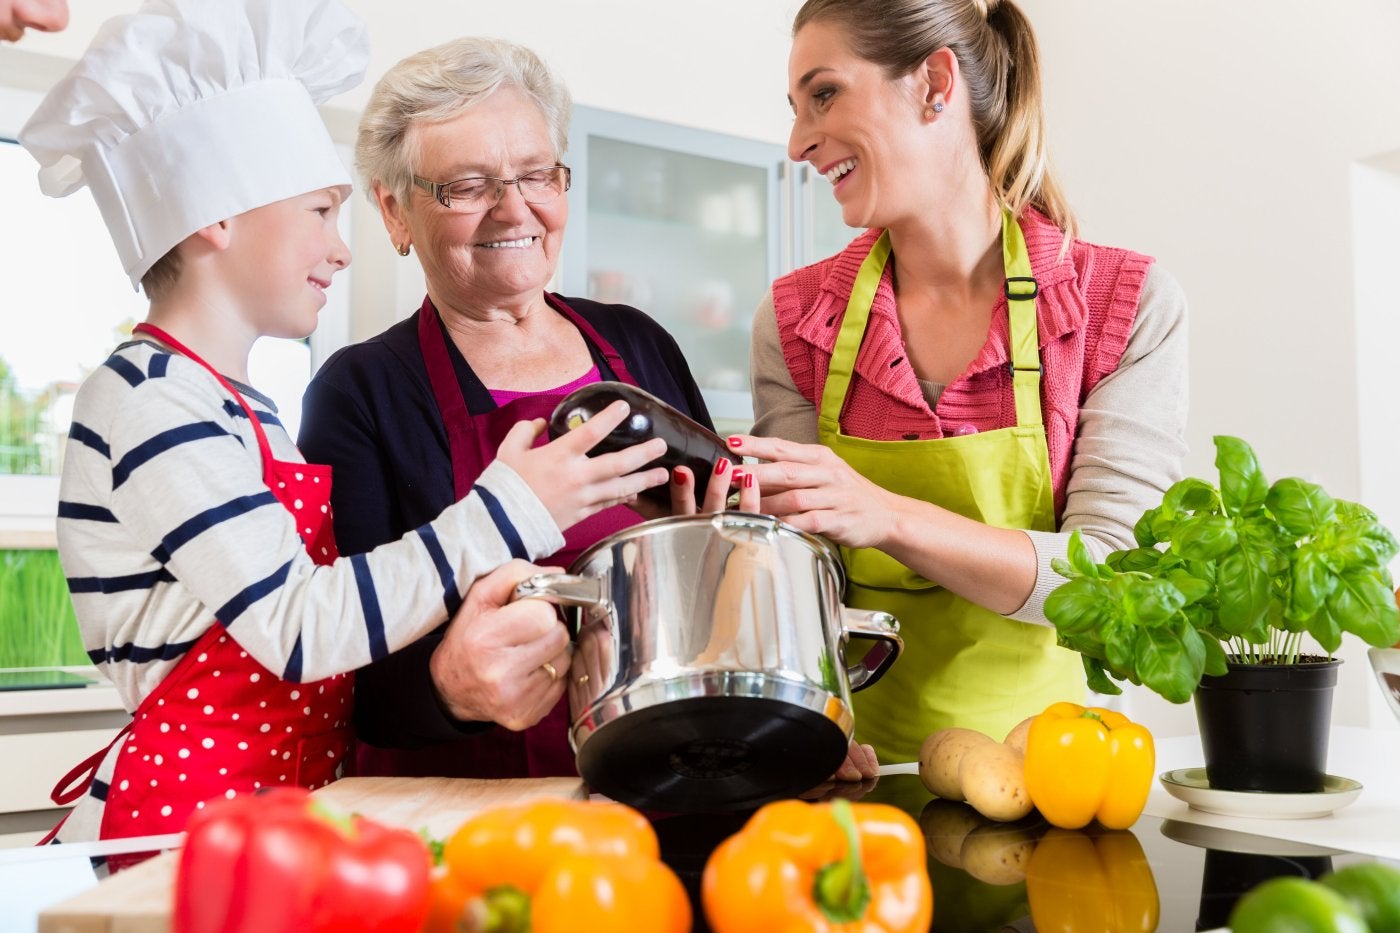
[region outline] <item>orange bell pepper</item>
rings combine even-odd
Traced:
[[[742,830],[720,844],[707,862],[702,879],[702,898],[707,919],[715,933],[923,933],[929,929],[933,913],[933,894],[926,869],[923,837],[915,821],[900,809],[884,804],[853,804],[839,799],[830,804],[808,804],[794,799],[768,804],[755,813]]]
[[[1035,929],[1044,933],[1150,933],[1159,927],[1160,902],[1151,867],[1136,836],[1128,830],[1095,830],[1077,831],[1052,828],[1040,839],[1028,862],[1026,874],[1027,892]]]
[[[1097,818],[1100,824],[1111,829],[1125,829],[1135,823],[1145,804],[1154,777],[1155,751],[1151,734],[1144,726],[1133,723],[1121,713],[1101,708],[1089,708],[1066,702],[1054,703],[1034,719],[1028,733],[1025,757],[1025,780],[1032,802],[1049,823],[1067,829],[1078,829]]]
[[[623,804],[557,800],[540,801],[486,810],[465,822],[443,846],[443,866],[434,877],[431,915],[426,930],[432,933],[568,933],[582,929],[654,931],[658,933],[688,933],[692,916],[688,898],[677,876],[659,860],[658,837],[644,816]]]

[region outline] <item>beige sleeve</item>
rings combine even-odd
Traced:
[[[752,327],[750,368],[755,422],[751,432],[756,435],[777,437],[801,443],[818,443],[817,408],[797,390],[783,355],[771,290],[765,296],[756,310]]]

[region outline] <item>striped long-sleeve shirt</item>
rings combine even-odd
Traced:
[[[291,516],[264,485],[256,437],[243,410],[206,370],[182,357],[140,341],[124,344],[85,381],[77,396],[62,477],[57,528],[60,555],[87,651],[133,711],[216,619],[252,658],[287,679],[311,681],[358,668],[418,638],[442,623],[475,578],[516,556],[533,558],[557,551],[564,539],[544,506],[515,472],[497,460],[482,474],[472,493],[430,523],[372,551],[318,568],[307,555]],[[268,400],[250,389],[245,396],[263,424],[275,458],[302,460]]]

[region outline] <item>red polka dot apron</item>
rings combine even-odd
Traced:
[[[216,621],[136,710],[132,721],[108,746],[71,771],[52,792],[55,803],[69,804],[88,791],[105,800],[100,839],[181,832],[189,814],[213,798],[230,798],[271,786],[320,787],[336,779],[349,749],[353,678],[346,673],[313,683],[288,683],[253,659]],[[337,558],[330,508],[331,467],[325,465],[275,460],[259,420],[239,392],[204,360],[157,327],[141,323],[134,330],[150,335],[207,369],[241,405],[257,434],[265,484],[294,517],[309,555],[318,564],[329,564]],[[94,780],[99,766],[111,747],[120,747],[110,785]]]
[[[361,742],[356,746],[356,775],[487,777],[556,776],[578,774],[567,737],[569,724],[567,693],[543,720],[518,733],[499,726],[449,743],[414,749],[384,749]],[[495,459],[496,451],[507,432],[519,421],[548,417],[566,394],[540,393],[517,399],[478,415],[471,414],[448,348],[438,313],[430,299],[425,299],[418,316],[418,337],[431,387],[447,434],[457,500],[467,495],[484,469]],[[567,567],[581,552],[603,538],[642,521],[640,514],[624,505],[600,511],[564,531],[565,548],[537,563]],[[587,320],[554,295],[545,294],[553,309],[572,323],[603,358],[612,375],[604,372],[602,378],[637,385],[618,353]],[[484,384],[472,388],[485,395]],[[535,445],[548,442],[543,433]]]

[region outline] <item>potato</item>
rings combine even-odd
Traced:
[[[981,814],[993,820],[1004,822],[1020,819],[1031,811],[1033,804],[1026,786],[1023,756],[1013,748],[999,743],[990,743],[971,748],[963,755],[959,769],[959,779],[964,798]]]
[[[929,853],[944,864],[954,868],[962,868],[961,849],[965,837],[977,827],[991,824],[966,804],[942,799],[933,799],[928,802],[920,813],[919,822]]]
[[[1008,885],[1024,881],[1026,867],[1036,846],[1038,836],[1032,829],[1022,826],[1007,826],[992,824],[971,831],[964,839],[960,853],[963,870],[976,879],[992,885]]]
[[[1028,733],[1035,716],[1030,716],[1023,720],[1012,729],[1003,740],[1003,744],[1015,749],[1024,756],[1026,750]]]
[[[959,801],[964,799],[959,779],[959,768],[963,755],[970,749],[981,745],[996,744],[989,736],[971,729],[951,727],[934,732],[926,738],[920,750],[919,772],[922,782],[930,792],[944,799]]]

